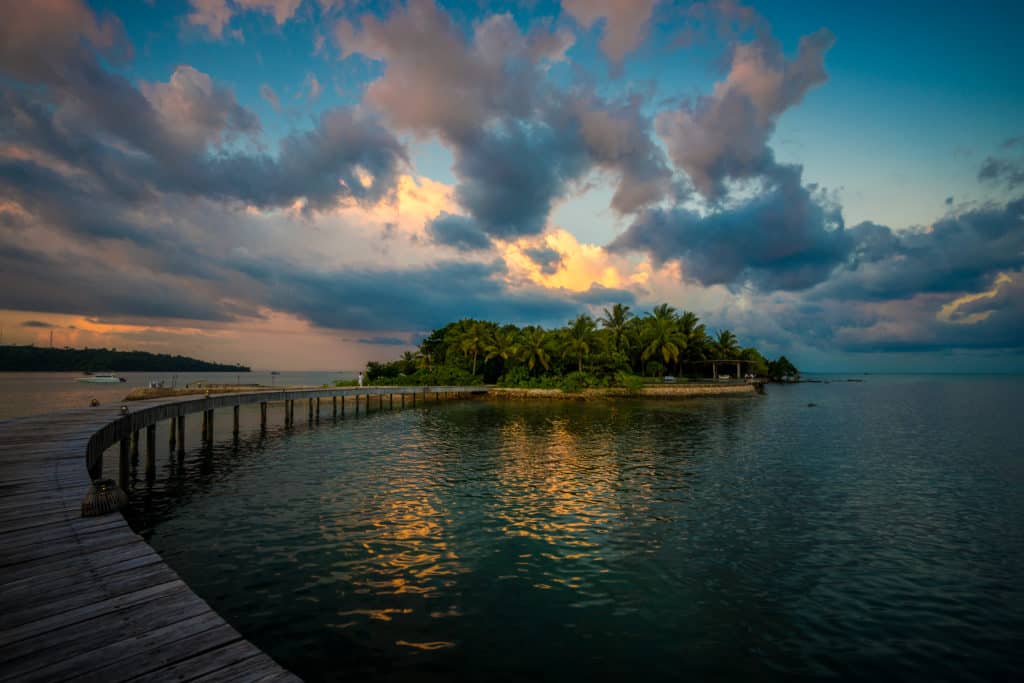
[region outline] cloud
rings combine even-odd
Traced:
[[[846,231],[854,245],[849,262],[811,295],[818,298],[878,301],[910,298],[923,293],[956,294],[984,290],[999,272],[1017,270],[1024,267],[1024,197],[1001,204],[991,204],[951,213],[924,229],[894,231],[887,227],[864,223]]]
[[[410,339],[406,338],[379,336],[356,339],[357,343],[371,345],[402,346],[412,346]]]
[[[428,222],[426,226],[426,232],[436,243],[453,247],[461,251],[487,250],[491,245],[491,240],[472,218],[443,212],[436,218]]]
[[[54,83],[77,76],[78,69],[66,69],[80,59],[92,64],[94,52],[118,64],[131,58],[132,48],[125,35],[121,22],[115,17],[106,17],[99,22],[90,9],[79,0],[39,0],[35,2],[18,2],[5,5],[0,30],[0,70],[22,80]]]
[[[835,41],[829,30],[823,29],[800,40],[797,57],[787,60],[776,41],[767,37],[734,46],[730,70],[725,80],[717,83],[711,96],[699,96],[694,104],[657,115],[656,127],[674,163],[688,174],[698,191],[709,199],[718,199],[726,193],[726,180],[748,179],[771,171],[775,164],[774,156],[767,144],[779,115],[802,100],[808,90],[827,80],[823,58]]]
[[[978,181],[1004,185],[1011,191],[1024,184],[1024,161],[1002,159],[989,156],[984,161],[978,173]]]
[[[663,152],[651,139],[652,121],[642,113],[646,101],[637,95],[620,100],[604,100],[588,89],[561,90],[547,79],[546,65],[562,56],[565,41],[543,26],[523,34],[509,14],[493,15],[476,24],[470,37],[465,36],[448,16],[430,0],[414,0],[382,19],[369,15],[362,18],[359,29],[345,19],[336,24],[335,39],[344,57],[357,54],[386,63],[383,75],[367,87],[364,101],[384,113],[391,125],[424,137],[436,135],[453,151],[457,201],[487,235],[505,240],[543,232],[554,201],[570,192],[595,168],[618,177],[612,207],[619,213],[630,213],[661,199],[671,187],[671,173]]]
[[[192,11],[186,16],[189,24],[205,28],[211,37],[219,39],[223,37],[224,29],[236,14],[245,11],[258,11],[271,15],[277,25],[282,25],[293,16],[301,3],[301,0],[230,0],[188,0]]]
[[[189,4],[192,10],[187,17],[189,24],[204,27],[213,38],[221,38],[224,30],[234,13],[226,0],[189,0]]]
[[[21,323],[21,327],[32,328],[40,328],[45,329],[56,328],[57,326],[50,323],[45,322],[36,320],[26,320]]]
[[[235,135],[257,135],[260,131],[260,125],[257,117],[239,104],[231,91],[214,83],[210,76],[187,65],[179,65],[166,83],[141,82],[139,87],[141,92],[149,102],[166,133],[179,145],[192,152],[200,152],[210,145],[218,145],[231,141]]]
[[[272,87],[267,84],[261,84],[260,89],[260,95],[265,101],[269,103],[274,110],[280,111],[280,100]]]
[[[322,327],[341,329],[378,330],[431,330],[464,316],[517,324],[560,324],[578,312],[584,304],[606,303],[627,293],[596,288],[581,293],[545,290],[537,287],[511,288],[504,280],[505,266],[499,261],[483,263],[443,262],[401,270],[361,268],[317,272],[278,262],[237,260],[234,266],[265,286],[269,305],[280,310],[291,311]]]
[[[801,185],[801,168],[779,166],[764,191],[727,207],[716,208],[704,214],[686,208],[652,209],[641,215],[627,230],[608,246],[612,252],[639,251],[647,253],[656,265],[671,260],[679,260],[684,277],[707,286],[718,284],[737,286],[750,285],[764,291],[805,289],[825,280],[836,266],[845,261],[854,243],[846,233],[839,208],[822,193],[813,191]]]
[[[604,29],[600,45],[602,50],[614,66],[620,66],[627,55],[637,48],[645,37],[654,7],[659,0],[562,0],[563,10],[573,17],[583,28],[588,30],[599,20],[604,20]]]
[[[307,96],[310,102],[314,102],[318,100],[322,90],[322,86],[314,74],[310,73],[305,77],[304,86],[308,92]]]
[[[523,249],[523,253],[535,263],[540,269],[543,274],[550,275],[557,273],[562,264],[562,256],[557,250],[546,246]]]

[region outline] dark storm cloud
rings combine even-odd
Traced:
[[[428,266],[400,270],[372,269],[314,272],[283,263],[238,259],[232,265],[265,286],[269,305],[298,314],[323,327],[341,329],[386,330],[406,329],[429,330],[459,318],[470,317],[518,324],[537,323],[556,325],[580,312],[584,305],[621,300],[623,292],[596,287],[580,294],[559,290],[513,290],[499,277],[506,271],[503,262],[481,263],[443,262]]]
[[[532,123],[508,120],[462,138],[456,148],[454,170],[461,179],[456,189],[456,198],[490,235],[508,240],[521,236],[537,234],[543,230],[554,200],[566,192],[568,184],[582,175],[588,164],[585,152],[575,131],[545,122]]]
[[[854,243],[844,229],[839,207],[802,185],[800,167],[777,167],[775,177],[761,193],[732,207],[714,210],[704,215],[682,208],[649,210],[643,214],[620,236],[609,245],[611,251],[644,251],[656,264],[676,259],[682,264],[684,277],[704,284],[751,285],[761,290],[796,290],[808,288],[824,280],[835,267],[846,260]]]
[[[479,226],[473,218],[442,212],[438,217],[428,222],[426,226],[426,231],[436,243],[454,247],[461,251],[487,250],[491,245],[490,238]]]
[[[4,308],[19,310],[103,316],[119,315],[158,318],[174,318],[211,321],[228,321],[239,315],[257,315],[257,308],[223,302],[221,291],[174,275],[133,268],[113,268],[101,258],[84,259],[74,254],[46,254],[0,243],[0,288]]]
[[[522,252],[539,266],[544,274],[550,275],[556,273],[561,265],[562,261],[562,255],[556,250],[549,247],[526,248]]]
[[[1024,161],[995,158],[990,156],[985,159],[978,173],[978,180],[995,184],[1004,184],[1008,189],[1012,190],[1024,184]]]
[[[1,86],[0,135],[6,143],[32,147],[32,153],[59,160],[87,173],[109,193],[137,199],[159,191],[247,202],[261,207],[288,206],[303,197],[310,208],[325,208],[345,198],[374,202],[393,189],[397,171],[407,160],[403,145],[369,113],[354,107],[324,111],[313,129],[284,137],[275,157],[257,150],[252,143],[261,130],[257,117],[239,104],[232,92],[190,66],[178,66],[167,82],[143,83],[137,88],[121,76],[106,71],[97,60],[98,53],[107,58],[130,50],[116,21],[97,25],[90,11],[75,0],[48,0],[52,14],[22,8],[11,11],[0,28],[0,71],[16,80]]]
[[[928,229],[913,229],[896,232],[884,226],[864,223],[850,229],[846,232],[855,245],[850,261],[810,295],[819,298],[876,301],[910,298],[922,293],[953,293],[982,291],[988,287],[998,272],[1024,269],[1024,198],[1018,198],[1003,205],[993,204],[949,215],[937,221]]]

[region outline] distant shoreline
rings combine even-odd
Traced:
[[[103,348],[95,349],[54,348],[14,345],[1,345],[0,350],[0,372],[217,372],[250,373],[249,366],[216,363],[179,355],[158,354],[142,351],[121,351]]]

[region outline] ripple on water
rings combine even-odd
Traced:
[[[765,398],[715,401],[518,405],[471,402],[384,413],[249,439],[167,460],[155,482],[133,492],[133,521],[192,586],[255,642],[308,680],[372,679],[591,678],[614,671],[648,679],[822,677],[986,680],[1022,670],[1024,594],[1018,582],[1024,568],[1024,458],[1007,396],[1021,384],[934,378],[772,388]]]

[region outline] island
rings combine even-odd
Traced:
[[[468,318],[453,322],[431,332],[421,341],[416,351],[406,351],[401,358],[388,362],[368,362],[365,381],[373,385],[493,385],[511,395],[556,395],[560,393],[585,394],[652,393],[652,386],[741,383],[793,380],[800,373],[785,356],[770,361],[753,346],[744,347],[729,329],[710,331],[695,314],[663,303],[638,316],[626,305],[617,303],[597,318],[582,312],[561,328],[549,329],[534,325],[518,326]],[[657,393],[697,393],[681,390]]]

